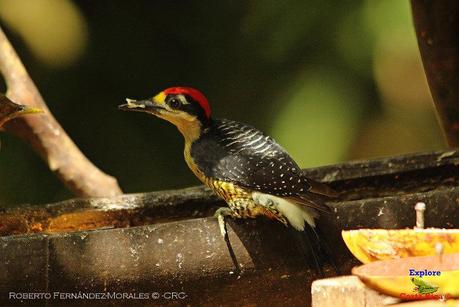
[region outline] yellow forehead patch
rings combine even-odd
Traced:
[[[158,104],[164,104],[165,102],[166,94],[165,96],[164,92],[160,92],[160,93],[153,97],[153,101],[154,101]]]

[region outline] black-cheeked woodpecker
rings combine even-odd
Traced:
[[[127,103],[118,107],[123,110],[148,113],[168,121],[175,125],[185,138],[184,156],[189,167],[200,180],[226,201],[228,207],[219,208],[216,213],[222,235],[226,236],[224,217],[229,216],[235,218],[250,218],[262,215],[275,219],[300,231],[306,230],[313,231],[313,236],[318,238],[315,228],[315,219],[319,216],[319,212],[330,210],[323,200],[328,196],[334,196],[335,192],[326,185],[306,178],[298,165],[283,148],[270,137],[250,125],[230,120],[212,118],[209,102],[200,91],[187,87],[172,87],[161,92],[152,98],[138,101],[127,99]],[[307,242],[310,248],[314,250],[311,244]]]

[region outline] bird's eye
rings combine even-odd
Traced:
[[[169,106],[172,108],[178,108],[180,105],[180,101],[176,98],[171,98],[173,99],[169,100]]]

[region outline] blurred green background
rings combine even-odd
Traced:
[[[438,126],[419,55],[408,0],[322,1],[289,0],[155,1],[140,1],[0,0],[0,23],[16,48],[56,118],[85,154],[101,169],[116,177],[125,192],[138,192],[177,188],[199,184],[183,162],[183,138],[169,123],[140,114],[119,112],[115,106],[124,102],[124,98],[146,98],[173,84],[192,86],[203,91],[212,103],[214,116],[229,118],[253,124],[273,136],[286,148],[303,168],[340,162],[352,159],[364,159],[411,152],[441,149],[445,144]],[[28,147],[12,136],[2,134],[0,158],[0,206],[28,203],[36,204],[66,199],[72,196]]]

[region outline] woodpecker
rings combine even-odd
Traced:
[[[225,217],[242,218],[251,218],[262,215],[276,220],[301,232],[308,228],[314,232],[313,236],[318,237],[315,231],[315,220],[321,212],[330,212],[329,208],[325,203],[326,199],[335,195],[334,191],[326,185],[307,178],[297,164],[283,148],[273,139],[250,125],[227,119],[214,119],[211,115],[211,109],[207,98],[198,90],[187,87],[172,87],[161,92],[152,98],[138,101],[126,98],[127,103],[118,107],[125,111],[145,112],[170,122],[176,126],[185,139],[184,156],[189,167],[199,180],[209,187],[220,197],[226,201],[228,207],[219,208],[215,214],[218,220],[221,233],[226,239]]]
[[[26,114],[37,113],[41,113],[42,111],[41,109],[30,107],[23,105],[17,104],[12,101],[2,94],[0,94],[0,128],[8,121],[15,118]]]

